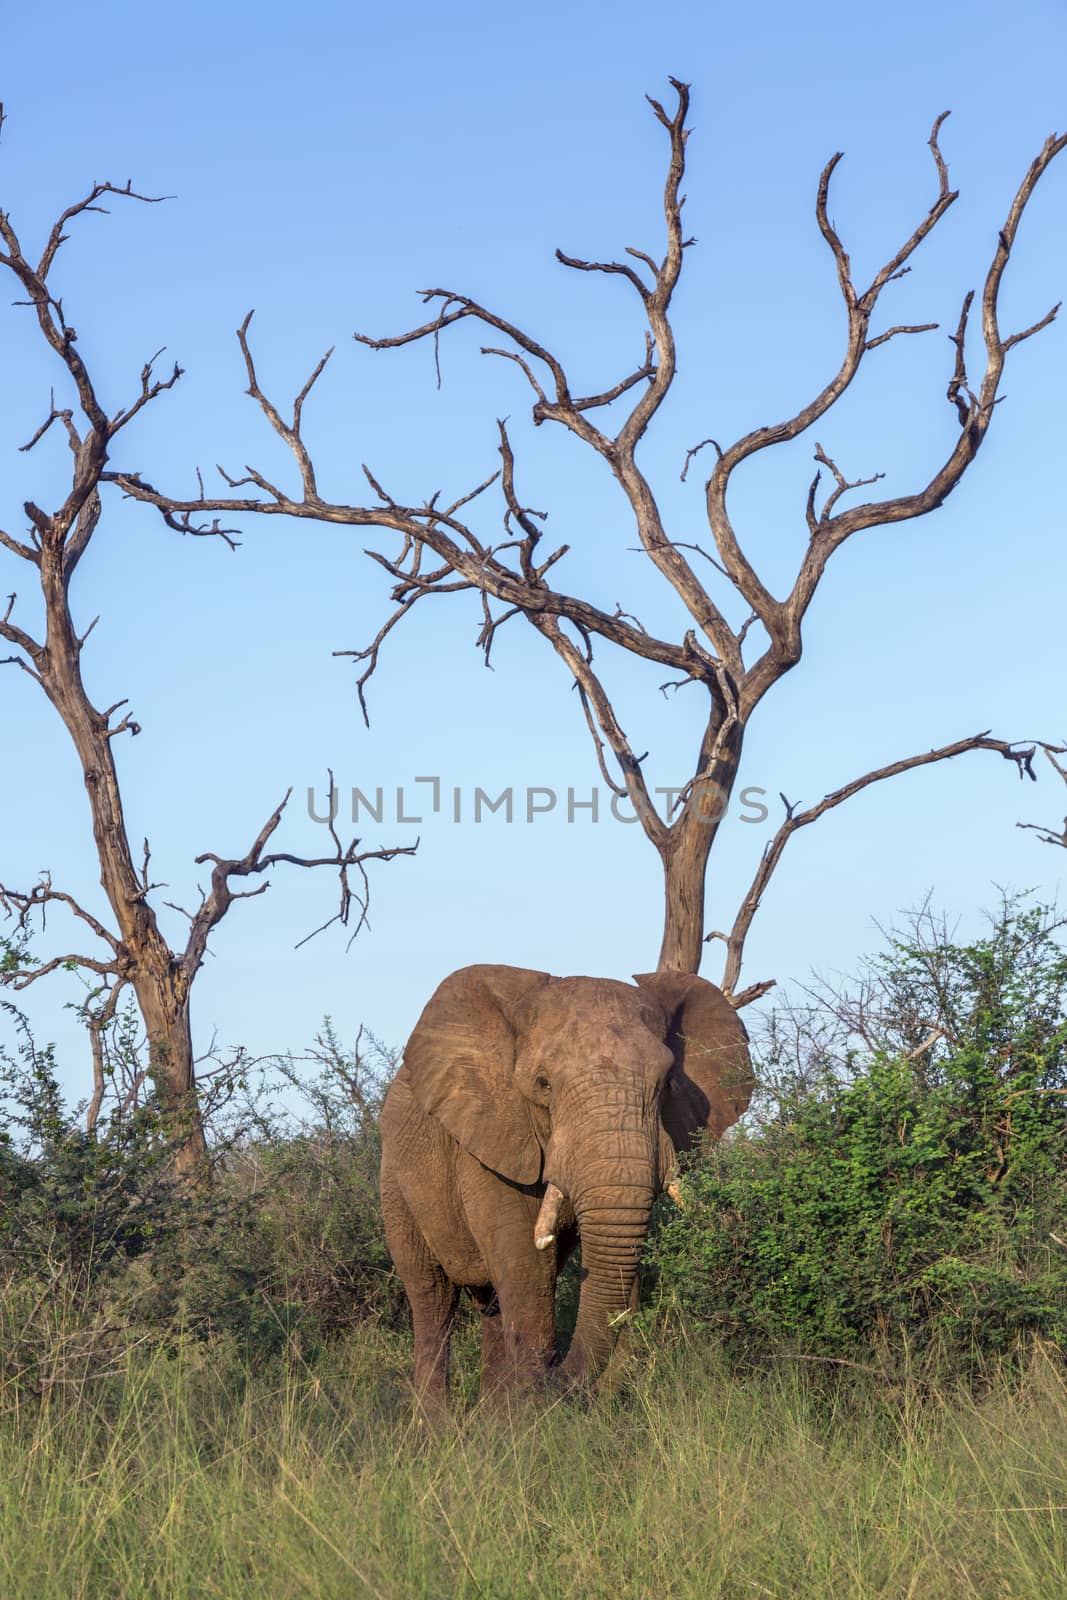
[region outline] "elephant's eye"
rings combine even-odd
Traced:
[[[547,1095],[550,1091],[550,1085],[548,1079],[543,1075],[538,1075],[535,1079],[535,1087],[539,1093]]]

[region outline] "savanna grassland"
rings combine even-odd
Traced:
[[[1067,961],[1050,913],[1009,903],[975,944],[957,947],[929,921],[869,961],[853,989],[775,1014],[759,1045],[760,1087],[752,1112],[733,1137],[694,1160],[682,1177],[683,1213],[659,1201],[643,1267],[644,1304],[601,1394],[589,1401],[536,1398],[508,1413],[478,1404],[476,1330],[465,1322],[456,1345],[453,1419],[428,1427],[411,1404],[408,1315],[383,1242],[377,1193],[378,1109],[388,1053],[343,1050],[328,1025],[305,1061],[275,1061],[264,1079],[236,1060],[214,1115],[215,1183],[199,1196],[175,1190],[156,1108],[123,1095],[89,1134],[61,1096],[53,1053],[8,1009],[9,1041],[0,1046],[0,1597],[8,1600],[139,1600],[143,1597],[381,1597],[385,1600],[819,1597],[828,1600],[1058,1600],[1067,1590]],[[119,1025],[112,1061],[118,1085],[136,1081],[136,1027]],[[574,1317],[576,1269],[560,1285],[563,1332]]]
[[[976,1394],[906,1381],[886,1388],[862,1373],[815,1383],[793,1363],[746,1377],[727,1371],[710,1346],[637,1346],[630,1386],[586,1409],[556,1402],[500,1417],[474,1407],[434,1432],[415,1420],[405,1385],[408,1357],[405,1339],[365,1330],[312,1369],[297,1361],[253,1373],[227,1353],[192,1345],[130,1361],[124,1371],[46,1405],[6,1414],[0,1439],[0,1589],[9,1600],[201,1596],[296,1597],[559,1597],[935,1596],[1048,1600],[1067,1591],[1067,1388],[1060,1360],[1036,1350],[1026,1371]]]

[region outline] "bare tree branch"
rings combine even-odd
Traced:
[[[531,619],[535,626],[549,641],[571,672],[578,687],[583,709],[597,753],[598,763],[603,776],[616,795],[628,794],[645,834],[660,848],[665,841],[668,830],[654,807],[641,767],[619,722],[609,699],[589,660],[567,635],[554,619]],[[597,726],[610,746],[621,771],[624,788],[617,784],[610,775],[604,760],[603,745],[597,733]]]
[[[1052,828],[1041,824],[1021,823],[1015,824],[1021,829],[1035,831],[1042,842],[1067,848],[1067,817],[1065,817],[1062,832],[1057,832]],[[1048,761],[1058,775],[1067,785],[1067,769],[1056,760],[1056,756],[1067,753],[1067,745],[1056,746],[1042,742],[1041,747]]]
[[[1067,144],[1067,136],[1048,139],[1022,182],[1000,234],[983,295],[983,329],[987,352],[986,370],[977,397],[967,389],[963,344],[971,295],[967,299],[954,342],[957,362],[948,393],[960,416],[961,432],[952,453],[926,486],[916,493],[859,506],[822,520],[809,545],[791,593],[785,603],[756,604],[761,597],[747,569],[725,509],[726,488],[735,467],[762,448],[797,437],[823,415],[851,383],[866,349],[881,341],[868,341],[866,329],[878,297],[955,199],[937,141],[944,113],[935,124],[930,143],[939,175],[939,196],[927,215],[861,296],[852,286],[849,259],[827,217],[829,179],[839,157],[829,163],[821,179],[817,209],[820,226],[834,254],[849,324],[846,353],[838,373],[813,401],[783,425],[757,430],[724,452],[708,483],[708,514],[722,558],[732,578],[759,613],[772,639],[766,654],[747,672],[741,698],[747,715],[776,679],[799,659],[801,623],[830,556],[853,532],[923,516],[943,503],[977,453],[991,420],[1007,350],[1018,338],[1002,342],[997,325],[996,307],[999,288],[1022,213],[1042,174]],[[1052,322],[1054,311],[1025,334],[1038,331]]]
[[[46,658],[44,647],[10,620],[17,598],[17,593],[12,593],[7,596],[8,603],[3,616],[0,620],[0,637],[19,648],[34,663],[33,668],[19,657],[7,657],[3,664],[16,664],[37,681],[41,681],[40,674]]]
[[[75,954],[63,954],[34,967],[16,967],[5,973],[4,982],[16,990],[23,990],[39,979],[61,969],[70,971],[83,968],[105,977],[119,977],[117,966],[90,956]]]
[[[742,902],[729,935],[710,933],[705,937],[726,939],[727,955],[722,987],[737,1008],[750,1003],[774,985],[774,980],[763,982],[738,993],[736,987],[742,964],[745,943],[753,920],[772,876],[792,835],[867,787],[913,769],[946,760],[971,751],[991,751],[1014,763],[1021,777],[1027,776],[1036,781],[1032,766],[1035,748],[992,738],[988,730],[948,745],[899,760],[869,772],[825,796],[815,805],[801,812],[782,797],[787,813],[786,818],[765,848],[755,877]]]
[[[936,330],[940,324],[934,323],[916,325],[897,325],[877,336],[865,341],[865,351],[869,351],[901,334],[914,334]]]
[[[592,262],[568,256],[558,248],[555,253],[557,260],[567,267],[580,271],[622,275],[630,282],[637,291],[642,301],[647,304],[652,292],[638,275],[634,269],[625,264],[616,262]]]
[[[292,792],[291,788],[260,830],[250,849],[240,858],[228,859],[209,852],[196,857],[197,864],[213,863],[210,891],[202,899],[199,909],[191,918],[191,929],[181,963],[186,988],[190,985],[203,960],[210,934],[222,919],[234,900],[258,896],[270,887],[266,882],[254,891],[235,891],[230,886],[230,879],[257,875],[283,863],[303,868],[336,867],[340,873],[341,897],[339,911],[323,927],[337,921],[348,924],[353,895],[348,874],[353,866],[360,873],[365,893],[357,899],[361,911],[355,932],[364,925],[369,903],[369,886],[364,865],[369,861],[389,861],[398,856],[414,855],[418,845],[359,852],[357,837],[343,847],[334,825],[336,789],[332,771],[329,776],[329,830],[335,849],[333,855],[308,858],[286,852],[264,853],[265,847],[278,827]]]
[[[286,423],[276,408],[260,387],[248,339],[248,330],[255,311],[249,311],[239,329],[237,335],[246,366],[249,383],[247,392],[260,406],[271,425],[291,450],[299,468],[305,501],[316,504],[318,496],[314,467],[301,435],[302,410],[309,393],[325,368],[333,352],[333,347],[321,358],[294,401],[291,423]],[[278,499],[285,498],[250,469],[246,469],[252,481]]]
[[[95,1013],[89,1013],[86,1006],[82,1008],[87,1017],[93,1072],[93,1093],[86,1110],[86,1131],[92,1134],[97,1124],[106,1089],[105,1050],[106,1033],[114,1018],[119,999],[126,985],[124,979],[117,979],[107,991],[104,1003]]]
[[[172,388],[184,374],[184,370],[174,363],[170,376],[162,380],[154,380],[153,375],[155,362],[164,352],[162,348],[143,366],[141,373],[141,391],[135,400],[129,407],[119,410],[111,420],[110,433],[112,437],[129,424],[137,414],[161,394]]]
[[[7,916],[16,916],[19,928],[26,928],[33,912],[40,911],[43,927],[46,923],[47,907],[54,904],[62,904],[77,918],[85,923],[98,938],[109,946],[117,958],[120,950],[120,941],[95,916],[83,907],[69,894],[54,888],[49,874],[45,873],[38,884],[28,891],[20,891],[0,884],[0,907]]]

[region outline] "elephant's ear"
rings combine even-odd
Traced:
[[[417,1103],[482,1164],[518,1183],[536,1183],[541,1176],[542,1150],[534,1130],[527,1101],[513,1081],[516,1043],[515,1014],[526,997],[549,981],[547,973],[504,966],[478,965],[459,970],[440,985],[421,1015],[404,1053],[404,1065]]]
[[[743,1114],[750,1102],[753,1085],[747,1033],[736,1012],[718,987],[696,975],[673,971],[634,976],[639,986],[656,996],[669,1016],[667,1042],[674,1055],[674,1063],[661,1104],[662,1121],[676,1149],[685,1149],[706,1129],[716,1140]]]

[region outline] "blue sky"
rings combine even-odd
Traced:
[[[68,314],[112,406],[133,395],[142,361],[163,343],[188,374],[126,437],[115,460],[177,491],[192,489],[195,464],[290,471],[250,400],[233,331],[251,306],[262,382],[287,400],[328,345],[338,350],[305,415],[327,494],[362,499],[362,460],[400,497],[456,496],[495,468],[495,417],[511,416],[524,498],[549,514],[549,538],[570,543],[569,586],[676,628],[676,603],[653,585],[612,487],[572,439],[533,427],[520,373],[478,355],[475,329],[445,339],[440,393],[428,347],[374,356],[349,335],[398,331],[420,316],[416,288],[445,284],[481,297],[567,355],[578,387],[610,382],[641,349],[641,329],[621,285],[565,272],[553,248],[596,257],[660,245],[664,138],[642,99],[674,74],[693,83],[687,222],[698,239],[675,303],[680,377],[643,456],[675,527],[701,535],[701,479],[677,482],[685,449],[710,433],[723,440],[797,409],[837,364],[844,327],[831,262],[813,221],[814,186],[827,155],[844,149],[831,208],[862,278],[911,231],[937,192],[926,140],[935,114],[953,108],[941,140],[960,199],[884,304],[884,322],[955,322],[963,290],[980,283],[1014,188],[1047,134],[1067,124],[1067,15],[1055,4],[884,7],[676,5],[662,23],[636,3],[526,7],[209,6],[58,5],[43,50],[40,17],[9,9],[0,24],[0,198],[30,245],[95,176],[176,198],[83,219],[56,273]],[[350,664],[331,653],[366,642],[385,615],[387,585],[354,531],[254,522],[238,552],[169,534],[145,510],[115,502],[77,579],[76,614],[101,617],[85,662],[100,704],[128,695],[144,733],[119,751],[132,835],[148,835],[168,899],[194,903],[198,852],[242,853],[287,786],[296,789],[281,846],[315,854],[323,840],[303,801],[331,765],[343,790],[405,787],[422,827],[386,820],[363,831],[367,844],[421,841],[419,855],[374,872],[372,926],[348,953],[336,929],[294,953],[292,944],[333,910],[328,876],[278,872],[268,895],[231,911],[193,999],[197,1039],[299,1049],[328,1011],[346,1037],[361,1023],[400,1043],[440,977],[473,959],[623,976],[654,964],[660,929],[659,863],[638,829],[565,817],[455,824],[416,805],[415,776],[439,775],[446,792],[540,785],[586,797],[598,774],[564,670],[528,628],[501,632],[490,673],[472,646],[480,618],[469,596],[422,606],[385,648],[363,729]],[[944,509],[919,523],[865,534],[837,555],[808,621],[804,661],[763,706],[750,731],[742,782],[809,802],[867,768],[990,726],[1000,737],[1064,736],[1062,412],[1066,320],[1011,355],[1003,405],[978,463]],[[970,928],[1001,883],[1057,892],[1062,858],[1014,825],[1063,815],[1063,788],[1021,786],[996,758],[974,756],[872,790],[793,840],[749,940],[746,980],[848,970],[893,919],[928,893]],[[100,894],[79,775],[61,729],[30,681],[10,668],[0,679],[5,770],[0,807],[0,879],[27,884],[41,871],[96,905]],[[942,331],[879,349],[818,436],[852,476],[884,470],[889,493],[924,482],[953,435]],[[0,525],[21,531],[23,499],[55,500],[65,467],[60,450],[15,453],[44,416],[55,372],[22,310],[0,316]],[[813,440],[807,438],[739,474],[732,504],[747,549],[780,590],[801,555]],[[1061,157],[1028,211],[1002,295],[1004,327],[1028,325],[1067,290],[1067,167]],[[626,726],[664,785],[688,777],[698,704],[658,694],[659,673],[620,661],[611,679]],[[712,859],[708,926],[729,921],[771,828],[742,823],[737,806]],[[87,1069],[59,978],[28,999],[42,1034],[61,1039],[72,1087]],[[24,570],[0,552],[0,586],[34,614]]]

